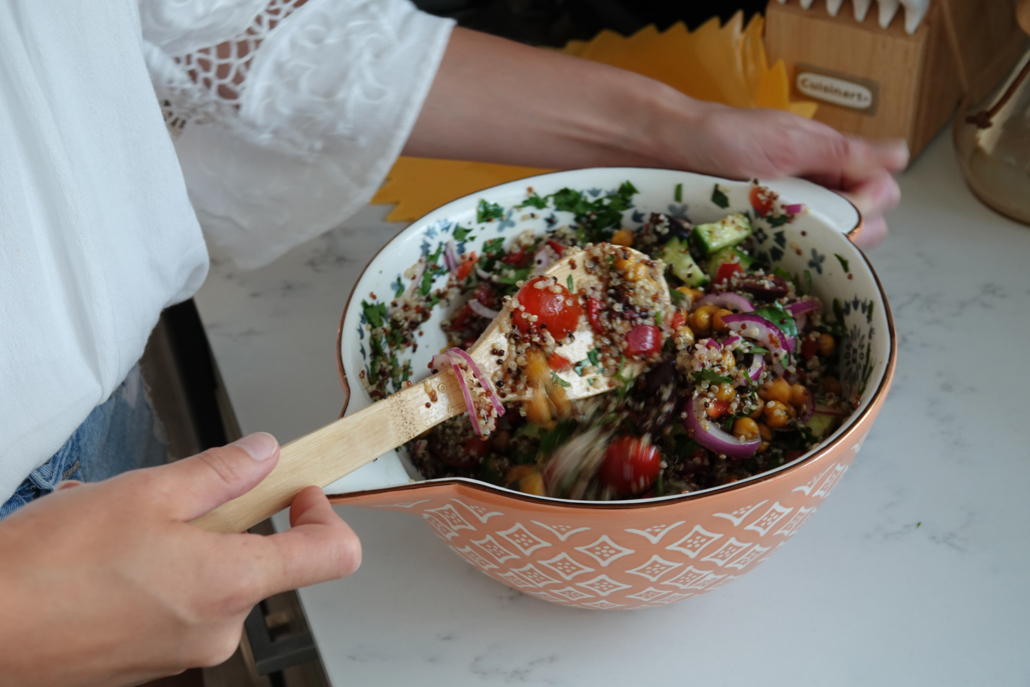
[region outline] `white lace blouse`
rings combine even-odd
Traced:
[[[0,14],[0,503],[6,500],[33,469],[47,460],[96,406],[105,401],[138,359],[162,308],[191,296],[207,274],[207,251],[199,228],[245,267],[266,263],[300,242],[338,224],[370,198],[407,139],[442,56],[453,23],[420,13],[404,0],[68,0],[2,0]]]

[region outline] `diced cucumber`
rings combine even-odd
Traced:
[[[742,213],[735,213],[728,216],[717,222],[696,226],[693,230],[691,235],[697,240],[698,244],[704,251],[706,255],[711,255],[723,249],[736,245],[752,234],[752,228],[747,216]]]
[[[811,432],[813,437],[820,440],[830,433],[837,423],[839,419],[837,416],[833,415],[818,413],[814,413],[803,426],[807,428]]]
[[[696,263],[690,253],[688,246],[676,237],[667,242],[661,257],[664,262],[669,265],[674,275],[690,286],[699,286],[708,281],[708,277],[705,273]]]
[[[746,253],[734,247],[730,247],[719,251],[708,260],[707,267],[707,271],[710,276],[714,278],[720,266],[725,263],[739,263],[742,268],[746,270],[752,265],[753,259]]]

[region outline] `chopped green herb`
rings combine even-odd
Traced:
[[[483,223],[503,217],[504,212],[502,207],[498,204],[493,203],[489,203],[484,199],[480,199],[477,209],[477,222]]]
[[[533,207],[537,209],[545,209],[547,206],[547,199],[539,196],[536,192],[532,192],[525,201],[516,207],[520,209],[526,207]]]
[[[586,360],[582,360],[576,364],[573,368],[577,375],[581,377],[583,376],[586,367],[589,361]]]
[[[655,319],[656,325],[660,327],[662,323],[662,314],[659,310],[655,315]]]
[[[659,470],[656,480],[655,485],[655,496],[660,497],[664,495],[663,471]]]
[[[812,279],[811,272],[807,268],[804,272],[804,285],[805,283],[804,295],[812,295]]]
[[[729,416],[725,421],[722,426],[723,430],[727,432],[731,432],[735,420],[735,416]]]
[[[471,227],[467,228],[456,226],[454,232],[454,237],[455,241],[461,242],[465,240],[473,230]]]
[[[774,302],[772,305],[762,308],[756,309],[753,314],[763,317],[777,326],[783,333],[787,337],[797,337],[797,328],[793,316],[778,303]]]
[[[729,377],[718,374],[712,370],[707,368],[700,371],[696,371],[691,373],[696,381],[708,381],[714,383],[732,383],[733,380]]]
[[[674,193],[674,198],[677,203],[682,202],[682,197],[683,185],[684,184],[680,183],[676,185]]]
[[[719,207],[724,209],[729,206],[729,201],[727,196],[719,187],[716,183],[710,200]]]
[[[757,346],[753,346],[751,350],[752,353],[765,355],[769,353],[769,350],[763,347]]]
[[[362,303],[362,308],[371,329],[376,329],[382,326],[387,319],[387,309],[385,303],[374,303],[370,304],[363,300]]]
[[[419,290],[420,295],[424,296],[428,296],[432,288],[432,284],[435,276],[435,270],[426,269],[423,274]]]
[[[793,281],[793,279],[789,272],[781,266],[777,265],[773,270],[773,273],[787,281]]]
[[[588,359],[593,366],[598,367],[599,363],[598,351],[597,349],[593,349],[588,352]]]
[[[916,526],[917,528],[921,527],[921,521],[917,522]]]
[[[569,274],[567,278],[567,283],[569,292],[572,293],[574,292],[574,282],[572,274]]]
[[[405,287],[400,276],[399,275],[394,285],[395,298],[399,298],[404,294]]]
[[[837,259],[841,265],[845,272],[849,272],[849,262],[845,258],[838,254],[834,254]]]
[[[682,292],[677,289],[671,289],[669,293],[671,301],[675,306],[681,303],[685,300],[687,296]]]
[[[771,228],[775,228],[781,226],[785,224],[789,221],[790,217],[789,215],[770,215],[764,218]]]
[[[504,237],[497,237],[499,238],[492,239],[484,243],[482,250],[484,255],[491,253],[494,253],[502,249],[504,244]]]
[[[563,387],[570,387],[571,385],[570,383],[564,380],[558,376],[557,372],[552,372],[552,381],[553,383]]]

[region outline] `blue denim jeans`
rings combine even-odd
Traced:
[[[137,364],[107,401],[95,408],[68,440],[46,463],[32,471],[11,497],[0,506],[0,520],[35,499],[52,492],[57,483],[64,480],[76,480],[86,482],[99,481],[128,470],[163,464],[168,456],[162,428],[155,417]]]

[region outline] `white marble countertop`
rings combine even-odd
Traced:
[[[583,611],[557,607],[510,590],[476,571],[452,553],[419,519],[404,514],[340,508],[364,543],[364,564],[351,578],[304,589],[300,594],[328,674],[333,685],[612,685],[616,684],[779,685],[1026,685],[1030,680],[1030,497],[1030,406],[1023,400],[1030,346],[1030,228],[1003,219],[979,204],[964,186],[947,131],[924,152],[901,178],[904,200],[891,218],[891,239],[869,253],[890,297],[900,341],[896,380],[882,412],[845,479],[798,536],[755,572],[724,588],[673,606],[631,613]],[[402,225],[384,223],[385,207],[370,207],[339,229],[299,247],[266,268],[245,274],[218,260],[196,300],[243,431],[267,430],[286,442],[336,418],[342,401],[334,361],[336,328],[348,294],[363,265]]]

